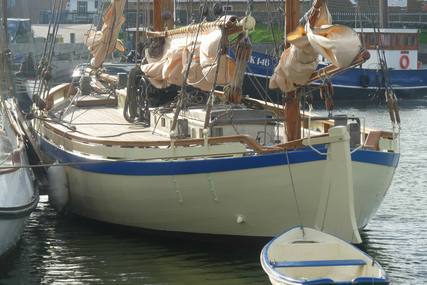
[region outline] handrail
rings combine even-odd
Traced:
[[[209,137],[205,140],[204,138],[198,139],[176,139],[144,141],[130,141],[108,140],[94,137],[84,134],[69,130],[69,132],[58,129],[51,123],[45,121],[44,127],[56,134],[70,140],[75,140],[84,143],[91,144],[99,144],[111,146],[147,148],[165,146],[165,147],[172,146],[181,146],[185,147],[197,145],[201,146],[206,144],[213,145],[227,143],[241,143],[252,149],[256,152],[261,154],[266,153],[280,152],[286,150],[304,147],[303,143],[303,139],[296,140],[271,146],[265,146],[261,145],[252,137],[245,135],[239,135],[216,137]],[[323,137],[328,135],[326,133],[318,136],[312,136],[315,137]]]

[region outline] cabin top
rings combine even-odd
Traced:
[[[420,30],[416,29],[405,29],[385,28],[375,29],[371,28],[354,28],[354,30],[358,33],[374,33],[379,31],[379,33],[384,34],[418,34]]]
[[[372,28],[362,29],[359,28],[354,30],[359,34],[362,41],[367,49],[375,49],[379,42],[384,50],[410,50],[417,51],[419,47],[419,29],[379,29],[379,32],[378,32]]]

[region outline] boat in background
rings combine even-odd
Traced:
[[[8,18],[8,33],[10,41],[9,48],[12,52],[12,56],[11,60],[15,70],[19,73],[16,75],[26,78],[36,78],[37,65],[43,57],[46,47],[46,39],[34,37],[30,19],[14,18]],[[52,70],[51,72],[53,79],[61,81],[71,76],[74,66],[80,63],[86,62],[89,57],[89,53],[83,43],[65,43],[57,41],[56,48],[53,54],[51,66]]]
[[[0,132],[0,256],[4,255],[14,247],[19,240],[24,228],[26,221],[37,205],[38,201],[38,194],[35,188],[34,177],[31,168],[21,168],[22,165],[29,165],[22,131],[14,114],[7,108],[11,107],[10,102],[3,102],[0,114],[2,118]]]
[[[402,98],[419,98],[427,95],[427,69],[423,68],[422,64],[418,59],[419,37],[419,33],[418,29],[382,29],[363,28],[365,29],[355,29],[361,38],[362,42],[370,54],[370,58],[363,64],[346,70],[336,75],[332,78],[324,78],[324,80],[330,80],[334,87],[334,99],[353,100],[366,100],[380,94],[386,83],[385,77],[388,77],[388,84],[394,91],[397,97]],[[253,52],[247,68],[248,77],[245,82],[244,89],[246,93],[257,89],[257,98],[266,98],[265,86],[269,85],[265,82],[273,75],[274,69],[278,62],[275,56],[259,52]],[[384,75],[384,71],[381,66],[381,57],[385,57],[387,68],[387,75]],[[321,58],[319,68],[323,67],[327,64],[323,58]],[[313,86],[318,86],[324,83],[320,81],[313,82]],[[271,91],[267,94],[273,98],[278,97]]]
[[[260,259],[263,270],[267,273],[272,284],[277,285],[331,285],[335,284],[346,285],[358,284],[363,285],[371,284],[376,285],[384,285],[389,284],[389,280],[385,272],[379,263],[367,254],[355,247],[336,237],[308,227],[296,227],[287,231],[271,241],[263,248]]]
[[[18,121],[14,106],[13,97],[14,88],[10,65],[5,25],[7,22],[3,20],[3,24],[0,28],[0,256],[4,255],[14,247],[20,238],[25,226],[25,222],[37,205],[38,201],[38,193],[35,188],[34,177],[31,168],[25,167],[29,165],[27,156],[24,131],[22,130]]]

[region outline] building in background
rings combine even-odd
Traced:
[[[8,17],[15,18],[25,18],[30,19],[33,24],[37,24],[40,23],[40,16],[43,11],[47,11],[51,9],[52,5],[52,0],[8,0]]]

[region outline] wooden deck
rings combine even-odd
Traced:
[[[121,110],[113,107],[100,106],[100,107],[81,108],[76,106],[71,106],[62,118],[61,123],[49,122],[47,125],[53,129],[57,130],[62,133],[66,133],[81,136],[86,138],[91,137],[95,139],[100,139],[108,141],[116,141],[120,142],[129,141],[138,141],[142,142],[147,141],[169,141],[170,139],[166,137],[154,134],[152,128],[137,124],[127,122],[124,118]]]

